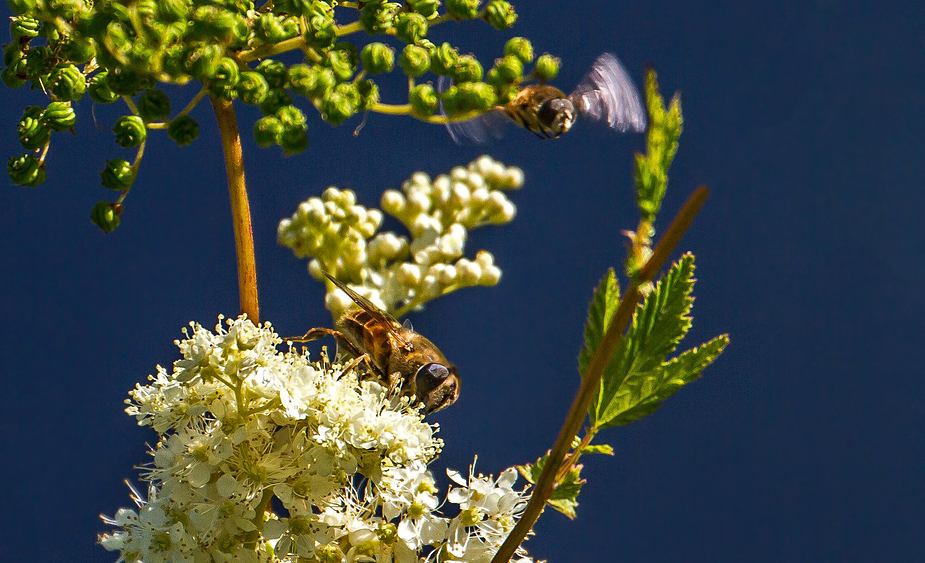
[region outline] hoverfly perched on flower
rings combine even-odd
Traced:
[[[408,320],[403,324],[349,287],[326,272],[322,272],[332,283],[351,298],[361,308],[349,310],[336,322],[338,330],[323,328],[312,328],[301,337],[289,338],[285,340],[301,342],[311,341],[327,335],[334,336],[342,352],[351,357],[359,364],[365,364],[373,376],[388,386],[390,393],[398,392],[411,397],[424,404],[421,412],[427,414],[440,410],[454,403],[459,395],[459,377],[455,366],[448,362],[440,350],[426,338],[413,330]]]
[[[500,128],[504,122],[511,120],[544,139],[555,138],[568,131],[578,117],[603,121],[612,129],[624,132],[629,129],[639,132],[645,131],[646,123],[645,112],[635,85],[616,57],[609,53],[604,53],[597,58],[589,72],[571,94],[566,95],[562,90],[546,84],[532,84],[524,86],[507,103],[469,120],[446,123],[454,142],[460,143],[465,140],[479,143],[487,141],[491,137],[498,137]]]

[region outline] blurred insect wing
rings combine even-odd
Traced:
[[[494,109],[468,120],[445,123],[453,141],[457,144],[482,144],[499,139],[503,136],[504,130],[509,120],[502,109]],[[440,76],[438,80],[438,92],[443,93],[450,85],[450,77]],[[440,101],[440,113],[445,116],[446,114],[442,101]]]
[[[629,128],[641,133],[646,128],[646,115],[637,90],[633,82],[617,58],[608,52],[598,56],[590,71],[575,90],[569,96],[579,115],[595,120],[603,120],[610,128],[624,132]]]
[[[328,272],[323,271],[324,274],[335,286],[346,294],[378,323],[383,327],[399,342],[403,344],[407,343],[406,339],[395,329],[401,325],[394,317],[383,311],[369,300],[329,274]]]

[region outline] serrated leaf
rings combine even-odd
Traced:
[[[619,290],[614,269],[610,268],[601,280],[592,297],[584,332],[585,343],[579,355],[579,372],[583,378],[588,366],[619,304]]]
[[[576,517],[575,509],[578,505],[577,501],[577,497],[586,481],[580,478],[580,472],[583,466],[579,464],[573,467],[562,481],[556,486],[546,504],[551,506],[571,519]]]
[[[680,96],[675,93],[667,110],[663,98],[659,93],[656,74],[652,69],[648,69],[646,74],[645,89],[647,110],[649,115],[649,124],[646,135],[646,155],[636,154],[635,171],[635,178],[637,202],[643,220],[652,224],[660,208],[667,186],[667,172],[677,150],[679,137],[681,133],[683,120],[681,115]]]
[[[581,449],[581,454],[597,454],[614,455],[614,451],[611,445],[605,444],[589,444]]]
[[[657,368],[673,362],[665,363],[668,355],[672,353],[691,326],[690,310],[693,302],[691,295],[694,283],[694,258],[692,254],[684,254],[658,282],[653,290],[637,308],[636,313],[628,330],[607,366],[595,401],[589,409],[589,415],[593,427],[597,429],[613,426],[614,420],[623,415],[629,409],[637,409],[637,418],[648,414],[658,406],[657,400],[648,411],[648,403],[632,399],[641,396],[648,397],[651,390],[660,390],[661,380],[657,375]],[[683,354],[675,360],[688,362],[688,358]]]
[[[628,424],[650,414],[660,406],[662,401],[676,392],[682,387],[700,377],[702,372],[723,350],[729,341],[728,335],[721,335],[702,345],[689,350],[651,371],[634,375],[626,379],[613,403],[616,415],[601,425],[600,429]]]

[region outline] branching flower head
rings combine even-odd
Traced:
[[[147,482],[147,498],[133,489],[134,509],[122,509],[105,521],[117,529],[100,537],[101,544],[128,562],[160,563],[222,561],[420,561],[481,561],[496,550],[508,522],[518,516],[524,494],[511,490],[510,469],[497,480],[472,476],[449,495],[464,511],[453,520],[440,514],[441,499],[429,466],[444,444],[407,399],[391,395],[378,382],[360,379],[356,369],[327,361],[311,362],[305,352],[276,350],[282,342],[269,325],[256,326],[243,316],[209,330],[194,322],[186,338],[177,342],[182,355],[169,372],[164,367],[130,393],[127,412],[160,434],[150,462],[143,470],[142,479]],[[475,507],[484,513],[482,521],[472,523],[471,512]]]
[[[320,198],[314,197],[302,203],[292,218],[282,220],[278,229],[278,242],[291,248],[297,257],[310,257],[309,271],[315,279],[324,280],[323,270],[352,285],[355,289],[382,309],[398,317],[430,300],[464,287],[498,284],[501,273],[489,251],[479,250],[472,259],[464,256],[468,231],[481,226],[506,224],[514,218],[517,207],[507,198],[506,191],[518,189],[523,185],[523,173],[519,168],[506,166],[483,155],[465,167],[454,168],[450,173],[432,178],[418,171],[397,190],[385,190],[381,202],[382,210],[398,219],[409,231],[411,238],[388,232],[376,234],[383,220],[383,212],[357,205],[353,191],[328,188]],[[332,287],[325,304],[337,317],[352,305],[349,298]]]

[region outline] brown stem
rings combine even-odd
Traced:
[[[652,279],[665,263],[709,195],[708,189],[701,185],[689,198],[657,244],[652,255],[640,272],[638,279],[633,280],[620,301],[618,308],[588,367],[574,401],[541,473],[527,507],[519,521],[493,558],[490,563],[507,563],[520,545],[540,515],[556,484],[555,477],[587,413],[588,406],[595,395],[603,373],[618,345],[632,317],[640,297],[639,285]]]
[[[256,267],[252,226],[243,165],[243,156],[239,133],[235,115],[231,102],[212,97],[211,101],[217,118],[226,166],[231,203],[232,218],[234,229],[237,258],[241,310],[255,323],[260,321],[256,274]]]

